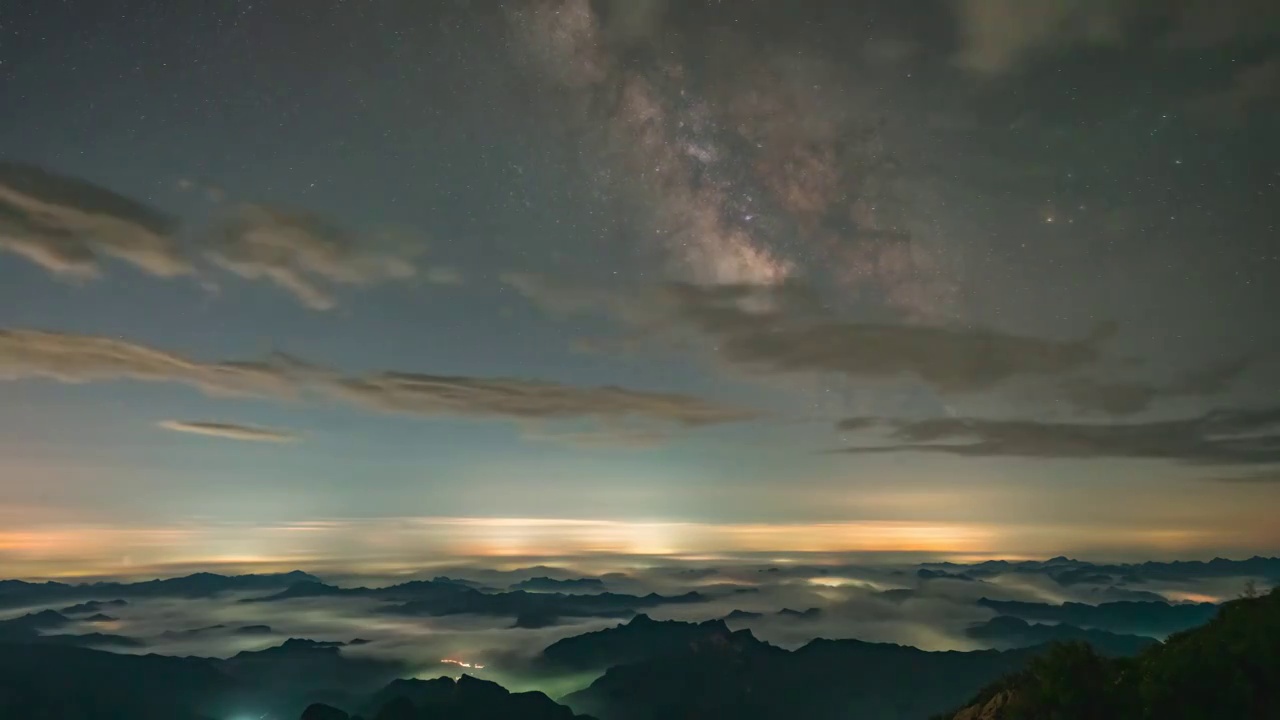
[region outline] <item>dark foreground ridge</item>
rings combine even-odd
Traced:
[[[1043,718],[1088,718],[1095,720],[1263,719],[1280,717],[1280,594],[1274,590],[1263,597],[1238,599],[1222,606],[1216,617],[1203,627],[1178,633],[1132,658],[1104,658],[1084,643],[1059,644],[1031,662],[1027,668],[991,684],[960,711],[938,716],[939,720],[1039,720]]]
[[[363,715],[351,716],[341,709],[317,703],[305,709],[301,720],[348,720],[354,717],[382,720],[590,720],[587,716],[575,715],[572,710],[555,702],[541,692],[512,693],[495,683],[463,675],[457,681],[444,677],[431,680],[397,680],[365,702],[366,711]]]
[[[223,720],[229,718],[295,717],[309,702],[324,701],[346,704],[362,699],[408,671],[401,663],[344,656],[336,644],[294,639],[274,648],[256,652],[242,652],[228,659],[119,654],[58,643],[0,640],[0,718],[11,720]]]
[[[972,689],[1022,667],[1044,647],[1005,651],[929,652],[910,647],[853,640],[815,640],[792,652],[758,640],[749,630],[728,631],[720,621],[696,626],[702,634],[680,649],[611,668],[588,687],[561,700],[575,710],[606,720],[666,720],[671,717],[728,718],[750,720],[773,718],[803,718],[807,720],[862,718],[918,719],[957,705]],[[597,647],[613,645],[606,636],[592,644]]]

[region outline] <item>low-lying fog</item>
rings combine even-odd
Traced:
[[[1119,580],[1065,583],[1043,572],[968,573],[963,566],[934,567],[921,565],[886,567],[771,565],[696,567],[681,563],[592,576],[566,568],[535,567],[511,572],[459,566],[430,574],[472,581],[487,592],[507,591],[522,581],[542,577],[565,580],[594,577],[601,582],[562,587],[567,594],[615,593],[640,596],[653,593],[669,596],[695,591],[710,598],[705,602],[664,604],[642,611],[657,620],[707,621],[740,611],[759,615],[726,620],[731,629],[750,629],[759,639],[792,649],[818,637],[904,644],[928,650],[971,650],[989,646],[965,635],[965,628],[996,616],[994,611],[976,603],[981,598],[1057,603],[1075,601],[1093,604],[1118,600],[1164,598],[1174,602],[1223,600],[1239,595],[1248,579],[1238,577],[1127,581]],[[222,594],[211,598],[135,598],[102,610],[111,619],[78,620],[58,633],[104,633],[140,641],[137,647],[109,647],[118,652],[220,657],[269,648],[291,638],[349,643],[343,654],[402,660],[424,677],[465,672],[503,682],[514,689],[574,690],[591,678],[560,678],[563,688],[549,688],[546,676],[535,682],[527,673],[528,660],[557,640],[627,622],[618,618],[561,618],[544,628],[515,628],[513,616],[457,615],[422,617],[387,614],[387,601],[371,597],[318,597],[247,603],[270,592]],[[384,578],[322,578],[341,587],[383,586],[397,583]],[[15,617],[34,610],[63,608],[68,602],[6,610],[2,618]],[[785,608],[800,611],[819,608],[808,616],[778,613]]]

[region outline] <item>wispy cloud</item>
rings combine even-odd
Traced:
[[[957,61],[965,68],[981,74],[996,74],[1010,71],[1026,59],[1035,55],[1076,45],[1116,43],[1121,39],[1123,21],[1135,4],[1126,0],[1118,2],[1074,2],[1070,0],[1045,0],[1030,3],[1017,0],[956,0],[953,4],[956,12],[960,38],[960,49]]]
[[[225,223],[207,254],[211,262],[246,279],[270,281],[289,292],[308,308],[327,311],[337,304],[330,288],[335,285],[358,286],[411,278],[418,272],[409,252],[372,252],[343,230],[313,214],[291,212],[259,206],[248,205],[242,207]]]
[[[881,425],[889,430],[890,443],[860,445],[839,450],[844,453],[861,454],[912,451],[975,457],[1094,458],[1161,459],[1195,463],[1249,465],[1280,462],[1280,408],[1268,407],[1256,409],[1222,410],[1191,418],[1139,423],[1053,423],[1028,420],[997,420],[977,418],[938,418],[916,421],[905,421],[855,417],[841,422],[838,428],[851,432],[863,432]]]
[[[1224,358],[1165,380],[1144,378],[1142,363],[1124,362],[1128,375],[1110,376],[1109,340],[1119,331],[1114,323],[1100,322],[1087,333],[1073,338],[1035,337],[969,325],[866,322],[840,315],[812,285],[796,279],[772,285],[666,283],[632,291],[597,288],[527,273],[505,273],[500,280],[552,318],[597,317],[617,324],[614,333],[576,339],[577,347],[595,351],[628,351],[638,346],[696,347],[726,366],[761,374],[806,374],[816,377],[842,377],[855,381],[915,378],[942,395],[988,392],[1024,379],[1034,383],[1035,392],[1082,415],[1129,416],[1179,398],[1208,398],[1224,394],[1243,377],[1272,361],[1275,353],[1258,349]]]
[[[1252,485],[1261,484],[1280,484],[1280,469],[1275,469],[1268,471],[1244,475],[1226,476],[1210,478],[1209,481],[1230,484]]]
[[[152,275],[166,277],[190,274],[194,269],[173,238],[174,223],[158,211],[89,182],[52,173],[34,166],[0,161],[0,250],[17,254],[55,274],[76,277],[94,277],[101,274],[104,259],[111,258],[128,263]]]
[[[1186,374],[1169,382],[1160,383],[1135,379],[1123,380],[1103,380],[1087,377],[1077,377],[1066,380],[1059,386],[1065,398],[1075,409],[1086,412],[1099,412],[1115,416],[1131,415],[1146,410],[1158,401],[1178,398],[1209,397],[1223,393],[1237,380],[1262,360],[1260,353],[1248,353],[1220,361]]]
[[[601,421],[631,418],[691,427],[739,421],[755,417],[755,412],[681,394],[656,392],[610,386],[582,387],[529,379],[431,375],[422,373],[388,372],[353,377],[282,355],[255,362],[206,362],[113,338],[24,330],[0,331],[0,380],[42,378],[71,383],[128,379],[185,384],[211,395],[242,395],[279,398],[330,397],[367,410],[427,416],[449,416],[500,419],[515,421],[587,419]],[[228,429],[205,426],[204,430]]]
[[[298,436],[286,431],[239,424],[218,422],[166,420],[157,424],[162,428],[171,431],[234,440],[257,442],[286,443],[297,441]]]
[[[343,379],[326,385],[326,392],[359,405],[385,411],[429,415],[451,415],[521,419],[625,418],[631,416],[658,419],[689,426],[707,425],[748,419],[754,416],[753,412],[720,406],[685,395],[632,390],[615,386],[579,387],[532,380],[443,376],[408,373],[383,373],[364,377]]]
[[[456,286],[464,284],[465,280],[464,276],[458,269],[447,266],[437,266],[429,268],[426,272],[425,276],[428,282],[438,285]]]
[[[1218,122],[1231,122],[1245,117],[1254,109],[1273,108],[1280,100],[1280,54],[1265,59],[1244,65],[1234,71],[1228,86],[1195,98],[1191,104],[1191,109],[1206,119]]]
[[[212,270],[205,262],[248,280],[274,283],[310,309],[329,310],[336,306],[339,287],[364,287],[419,277],[438,286],[462,284],[463,276],[456,268],[421,266],[416,260],[422,245],[416,240],[350,232],[317,214],[242,203],[223,210],[215,230],[189,229],[182,244],[175,239],[179,225],[160,211],[92,183],[28,165],[0,162],[0,251],[16,254],[60,277],[93,278],[105,273],[107,259],[122,261],[154,277],[196,276],[204,284],[213,285]],[[179,188],[192,189],[196,184],[183,180]]]
[[[1137,0],[1041,0],[1033,3],[1016,0],[952,0],[959,33],[958,64],[974,72],[987,75],[1007,73],[1034,59],[1075,48],[1093,46],[1122,46],[1135,42],[1154,41],[1168,49],[1206,48],[1250,37],[1274,35],[1280,10],[1271,0],[1240,0],[1226,4],[1209,0],[1170,0],[1154,3]]]
[[[238,395],[266,397],[293,397],[298,394],[300,377],[306,369],[296,361],[280,355],[261,362],[202,361],[109,337],[19,329],[0,331],[0,380],[42,378],[70,383],[121,380],[186,384],[213,396]]]

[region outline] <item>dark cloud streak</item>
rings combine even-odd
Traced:
[[[1211,397],[1225,392],[1243,375],[1264,359],[1259,353],[1246,353],[1213,364],[1189,373],[1166,384],[1134,380],[1101,380],[1085,377],[1073,378],[1062,382],[1061,389],[1066,399],[1076,410],[1087,412],[1099,412],[1114,416],[1131,415],[1146,410],[1159,401],[1181,398]]]
[[[889,324],[847,321],[826,314],[800,288],[787,305],[773,302],[777,294],[760,296],[755,288],[740,286],[710,289],[689,285],[670,285],[666,291],[674,299],[677,315],[711,339],[720,357],[737,365],[773,372],[837,373],[853,378],[890,378],[911,374],[942,393],[982,391],[1021,375],[1059,375],[1091,365],[1100,358],[1102,345],[1116,331],[1113,325],[1102,324],[1086,337],[1076,340],[1054,340],[1028,337],[979,328]],[[763,304],[759,310],[751,308],[756,298]]]
[[[671,340],[690,333],[708,347],[715,358],[735,367],[766,373],[832,373],[859,380],[914,376],[943,394],[984,391],[1023,375],[1059,376],[1088,367],[1101,359],[1104,344],[1115,332],[1114,325],[1103,323],[1082,339],[1068,340],[1035,338],[975,327],[892,324],[854,321],[834,315],[810,286],[794,281],[772,286],[744,284],[703,285],[672,282],[633,297],[581,288],[561,287],[544,279],[525,275],[508,275],[507,284],[554,316],[601,315],[620,321],[630,330]]]
[[[638,391],[614,386],[579,388],[556,383],[506,378],[480,378],[401,373],[384,373],[366,377],[340,380],[326,385],[325,392],[358,405],[384,411],[423,415],[444,415],[548,420],[593,417],[601,419],[634,416],[665,420],[692,427],[744,420],[754,417],[753,412],[720,406],[685,395]]]
[[[917,421],[902,421],[853,418],[838,423],[838,430],[863,431],[880,424],[889,428],[890,444],[847,447],[836,452],[855,454],[903,452],[941,453],[967,457],[998,457],[1094,459],[1101,458],[1153,459],[1202,464],[1247,465],[1280,462],[1280,408],[1271,407],[1245,410],[1220,410],[1193,418],[1139,423],[1076,423],[970,418],[939,418]]]
[[[296,441],[298,437],[293,433],[277,429],[264,428],[240,424],[219,422],[166,420],[157,424],[163,429],[181,433],[192,434],[224,439],[254,442],[287,443]]]

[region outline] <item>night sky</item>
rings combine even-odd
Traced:
[[[86,2],[38,0],[0,7],[0,563],[10,575],[127,574],[180,566],[405,568],[445,558],[616,557],[900,553],[952,556],[1210,557],[1280,551],[1280,138],[1280,5],[1271,0],[823,2],[676,0]]]

